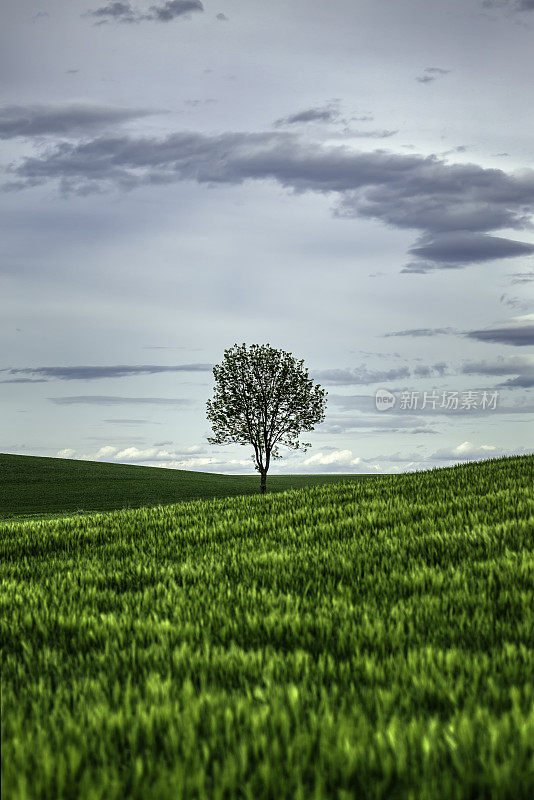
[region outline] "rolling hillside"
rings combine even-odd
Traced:
[[[173,506],[0,525],[0,641],[2,649],[2,794],[10,800],[315,800],[530,800],[534,795],[534,457],[517,457],[430,471],[261,496],[179,503]]]
[[[259,491],[259,475],[231,476],[200,472],[66,459],[0,454],[0,518],[30,517],[92,511],[101,511],[176,503],[183,500],[210,499],[230,496],[254,494]],[[297,475],[297,476],[268,476],[268,491],[277,492],[343,480],[361,480],[369,476]]]

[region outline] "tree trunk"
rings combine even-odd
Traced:
[[[260,481],[260,488],[261,494],[265,494],[266,492],[266,484],[267,470],[262,470],[260,474],[261,474]]]

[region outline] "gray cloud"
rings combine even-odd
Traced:
[[[93,395],[85,396],[80,396],[53,397],[47,399],[56,404],[61,405],[72,405],[81,404],[110,406],[130,404],[142,404],[165,405],[187,405],[191,402],[187,399],[177,398],[145,397],[133,397],[115,396]]]
[[[496,408],[489,411],[478,404],[476,408],[441,408],[439,401],[434,409],[428,405],[424,410],[419,402],[418,408],[406,410],[401,408],[398,402],[395,407],[385,412],[376,410],[375,395],[338,395],[330,393],[328,397],[329,407],[336,407],[342,410],[342,415],[335,417],[336,424],[346,418],[346,414],[350,412],[360,412],[355,416],[351,417],[350,425],[361,418],[371,426],[374,421],[386,418],[391,420],[387,425],[411,427],[415,425],[427,424],[429,420],[439,416],[451,418],[482,416],[487,417],[488,413],[503,415],[531,415],[534,411],[534,403],[520,403],[506,404],[498,400]],[[332,422],[333,416],[328,413],[327,422]],[[400,391],[395,391],[397,401],[400,397]],[[484,362],[482,368],[490,366]],[[399,423],[399,417],[405,421]],[[475,370],[479,365],[473,364]],[[483,374],[493,374],[487,372]]]
[[[280,127],[311,122],[334,122],[338,121],[340,117],[340,113],[338,109],[331,105],[306,109],[288,116],[276,120],[274,124],[276,127]]]
[[[529,315],[523,323],[520,318],[497,327],[479,330],[475,330],[467,332],[466,336],[475,340],[483,342],[505,344],[516,346],[528,346],[534,345],[534,315]]]
[[[534,282],[534,270],[529,270],[531,271],[513,273],[509,276],[511,279],[511,284],[525,284],[529,283]]]
[[[110,19],[121,22],[137,22],[137,16],[129,2],[119,2],[118,0],[114,2],[110,2],[106,5],[93,10],[88,11],[84,16],[93,17],[97,19],[101,22],[106,22]]]
[[[418,245],[409,249],[410,253],[424,260],[426,264],[430,264],[434,266],[447,266],[452,268],[471,263],[531,254],[534,253],[534,244],[530,244],[495,236],[467,231],[454,231],[424,237]]]
[[[0,107],[0,139],[25,138],[54,135],[75,137],[89,133],[92,134],[111,126],[162,112],[145,109],[123,108],[77,103],[58,104],[11,105]]]
[[[0,372],[6,372],[11,375],[24,374],[24,375],[41,376],[45,380],[53,379],[60,380],[89,380],[107,378],[114,378],[148,374],[154,374],[172,372],[204,372],[212,370],[212,364],[188,364],[164,366],[158,365],[145,365],[85,366],[51,367],[29,368],[17,368],[0,370]]]
[[[384,383],[411,377],[442,377],[447,372],[447,366],[444,362],[431,365],[418,365],[412,371],[406,366],[399,367],[383,370],[369,370],[364,365],[350,369],[332,369],[312,372],[313,376],[316,380],[321,380],[330,385],[366,385],[378,383]]]
[[[505,293],[501,295],[500,300],[501,304],[502,304],[519,311],[523,310],[526,311],[530,310],[532,307],[532,303],[526,301],[521,298],[511,296]]]
[[[487,8],[506,8],[513,12],[523,12],[534,11],[534,0],[484,0],[483,6]]]
[[[379,139],[388,138],[398,133],[398,130],[371,130],[367,131],[354,129],[350,127],[350,123],[354,121],[365,121],[372,120],[372,117],[367,115],[358,117],[343,118],[336,104],[332,103],[325,106],[306,109],[276,120],[273,124],[274,127],[281,128],[310,123],[324,123],[328,124],[339,123],[344,126],[341,136],[343,138],[366,138]]]
[[[327,420],[321,427],[321,432],[331,435],[346,434],[351,432],[362,431],[369,433],[390,433],[399,432],[413,434],[433,434],[437,433],[428,419],[422,420],[417,416],[409,414],[400,414],[392,415],[388,413],[384,414],[374,411],[374,413],[365,413],[351,414],[347,413],[337,414],[328,414]],[[347,410],[353,410],[347,404]],[[372,400],[374,409],[374,396]]]
[[[444,69],[437,67],[428,67],[423,70],[423,75],[416,77],[416,80],[421,83],[428,83],[434,81],[438,78],[448,74],[451,70]]]
[[[11,379],[5,380],[0,380],[0,383],[4,384],[13,383],[41,383],[46,382],[46,379],[22,378],[15,378]]]
[[[362,138],[379,139],[390,138],[398,133],[398,129],[390,130],[386,129],[380,130],[372,130],[368,131],[353,129],[354,128],[345,127],[341,135],[342,138]]]
[[[408,329],[384,334],[384,338],[397,337],[431,337],[441,335],[448,335],[457,333],[456,328],[446,327],[444,328],[428,328]]]
[[[272,180],[296,192],[336,193],[338,201],[335,215],[346,217],[370,217],[393,227],[421,230],[423,234],[410,252],[418,259],[404,268],[408,272],[424,272],[436,268],[459,267],[479,261],[523,255],[534,252],[534,245],[489,235],[488,231],[504,228],[522,229],[529,225],[534,208],[534,171],[513,174],[472,164],[450,164],[435,156],[396,154],[380,150],[369,152],[355,151],[345,145],[323,145],[306,141],[294,133],[276,131],[260,133],[228,133],[210,136],[194,132],[178,132],[162,138],[102,137],[76,144],[61,142],[43,155],[26,158],[10,169],[13,180],[4,188],[19,189],[59,179],[61,191],[85,193],[113,186],[126,190],[147,184],[160,184],[185,180],[212,185],[241,183],[247,180]]]
[[[433,365],[422,365],[416,366],[413,371],[413,375],[417,377],[432,377],[437,376],[441,377],[445,375],[447,371],[447,365],[444,363],[437,363]]]
[[[134,9],[130,2],[123,2],[116,0],[94,10],[90,10],[83,15],[97,20],[97,24],[103,24],[110,21],[132,24],[147,21],[169,22],[179,17],[186,16],[193,12],[202,12],[204,8],[200,0],[168,0],[162,4],[150,6],[147,12],[141,12]]]
[[[408,367],[400,367],[387,370],[368,370],[364,365],[351,369],[331,369],[313,372],[313,377],[317,380],[321,380],[332,385],[347,385],[380,383],[410,377],[410,371]]]
[[[534,386],[534,356],[529,356],[514,356],[505,358],[501,358],[494,361],[467,362],[463,366],[461,371],[465,374],[477,374],[495,376],[515,375],[497,386],[505,388],[529,388]]]
[[[163,22],[171,21],[179,17],[190,14],[192,12],[201,12],[204,10],[203,5],[199,0],[169,0],[161,5],[151,6],[148,14],[143,17],[146,19],[154,19]]]

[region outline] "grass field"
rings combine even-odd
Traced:
[[[534,457],[517,457],[438,470],[261,496],[241,497],[54,520],[0,525],[2,682],[2,796],[10,800],[234,800],[382,799],[387,800],[530,800],[534,795]]]
[[[259,475],[233,476],[182,470],[65,459],[0,454],[0,519],[58,515],[80,512],[96,512],[175,503],[186,500],[206,499],[258,493],[259,489]],[[367,475],[298,475],[294,476],[268,476],[268,491],[278,492],[290,489],[349,480],[369,479]]]

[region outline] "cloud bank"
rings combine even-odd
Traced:
[[[534,314],[520,316],[500,325],[480,330],[474,330],[467,333],[467,337],[483,342],[505,344],[515,346],[530,346],[534,345]]]
[[[8,105],[0,107],[0,139],[27,138],[55,135],[65,137],[77,137],[89,134],[93,135],[111,126],[160,113],[154,110],[116,107],[81,103],[67,103],[63,104],[46,104]]]
[[[345,145],[329,145],[309,141],[288,130],[258,133],[228,133],[209,135],[196,132],[177,132],[164,137],[103,136],[78,143],[60,142],[43,154],[26,158],[10,168],[10,180],[3,188],[15,190],[57,181],[63,192],[87,193],[113,187],[122,190],[130,190],[140,186],[189,181],[210,185],[237,185],[249,180],[273,181],[297,193],[312,191],[333,196],[337,202],[334,212],[337,216],[373,218],[395,228],[419,230],[422,234],[409,253],[416,258],[403,269],[407,272],[425,272],[438,268],[458,268],[470,264],[534,253],[534,244],[491,235],[490,232],[505,228],[521,230],[529,227],[534,210],[534,170],[511,173],[470,164],[450,164],[436,156],[396,154],[380,150],[369,152],[357,151]]]
[[[203,12],[204,8],[200,0],[168,0],[164,3],[157,5],[153,5],[144,13],[133,8],[130,2],[124,2],[116,0],[94,10],[90,10],[83,15],[96,20],[96,24],[104,24],[110,21],[129,24],[147,21],[170,22],[180,17],[186,17],[195,12]]]
[[[162,405],[188,405],[191,400],[180,398],[144,397],[110,396],[99,395],[80,395],[76,396],[70,396],[47,398],[53,403],[59,405],[76,405],[80,404],[109,406],[137,404]]]
[[[5,369],[0,371],[10,375],[28,375],[33,378],[40,378],[44,380],[96,380],[104,378],[114,378],[173,372],[208,372],[212,370],[212,364],[194,363],[193,364],[171,365],[143,365],[87,366],[47,367]]]
[[[494,361],[486,360],[475,362],[469,362],[463,365],[462,372],[465,374],[477,374],[491,376],[501,376],[512,375],[515,376],[497,385],[504,388],[527,388],[534,387],[534,355],[527,355],[525,356],[513,356],[505,358],[500,358]]]
[[[432,82],[436,80],[437,78],[442,77],[450,72],[450,70],[437,67],[426,67],[423,71],[423,75],[415,77],[417,81],[424,84]]]

